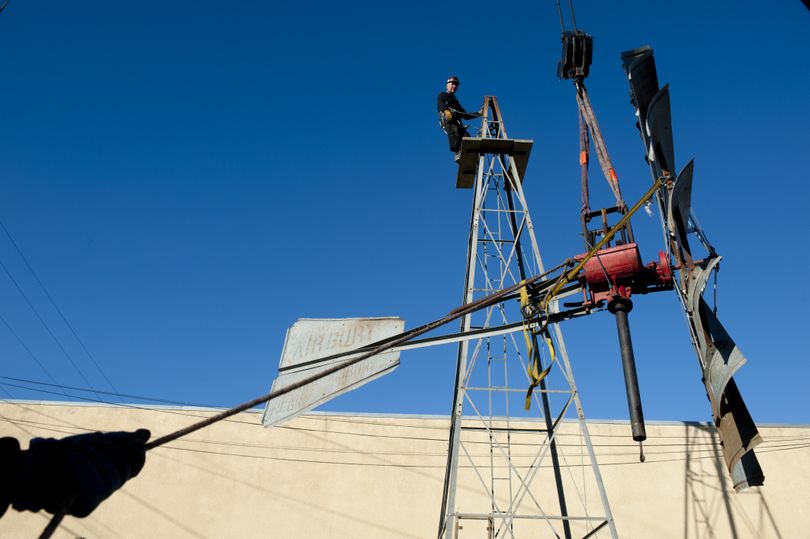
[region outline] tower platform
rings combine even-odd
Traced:
[[[464,137],[462,141],[458,166],[458,171],[456,187],[468,189],[473,187],[479,157],[484,154],[491,154],[506,155],[514,157],[517,173],[522,183],[533,144],[532,140],[488,138],[480,138]]]

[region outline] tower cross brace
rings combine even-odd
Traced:
[[[515,333],[459,342],[448,452],[438,533],[439,539],[474,537],[618,537],[559,324],[553,323],[539,336],[527,328],[522,337]],[[456,187],[473,189],[463,301],[464,305],[520,282],[528,276],[545,272],[523,188],[523,181],[533,143],[529,140],[509,139],[496,96],[486,96],[477,137],[463,138]],[[509,324],[523,320],[519,303],[501,303],[462,318],[461,332]],[[551,367],[547,377],[540,380],[533,392],[526,394],[531,380],[527,373],[535,356],[540,370]],[[556,300],[550,305],[551,313],[558,310]]]

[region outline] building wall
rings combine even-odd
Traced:
[[[358,538],[435,538],[440,508],[447,448],[448,420],[440,417],[309,414],[268,430],[260,426],[260,413],[247,412],[149,452],[144,470],[86,519],[66,518],[54,537],[200,538],[251,537]],[[757,451],[766,476],[765,486],[736,493],[731,490],[714,429],[702,424],[647,422],[646,462],[639,463],[638,445],[629,438],[627,422],[592,421],[589,427],[619,535],[628,538],[790,538],[807,536],[810,525],[808,506],[810,428],[795,426],[761,426],[764,442]],[[0,436],[16,436],[24,446],[32,436],[59,437],[91,430],[130,430],[146,426],[158,437],[216,412],[211,410],[173,408],[92,406],[66,403],[3,402],[0,406]],[[594,483],[588,480],[587,458],[575,423],[565,424],[558,438],[567,499],[572,510],[599,515],[603,509]],[[486,512],[489,499],[480,494],[482,481],[469,465],[469,458],[485,465],[490,457],[481,433],[465,435],[469,456],[462,458],[459,480],[459,505]],[[0,538],[36,537],[46,525],[50,515],[10,512],[0,520]],[[544,461],[527,499],[549,512],[559,512],[551,467]],[[534,459],[538,432],[528,432],[513,439],[513,462],[525,471]],[[487,538],[486,522],[471,520],[461,522],[458,538]],[[516,524],[517,537],[532,525],[532,537],[554,537],[549,526],[536,520]],[[513,488],[519,489],[519,480],[512,476]],[[603,530],[594,537],[609,537]]]

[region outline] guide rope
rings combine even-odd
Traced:
[[[572,269],[563,273],[553,281],[547,280],[550,273],[574,265],[571,258],[549,271],[522,280],[516,284],[473,302],[461,306],[451,311],[445,316],[386,340],[381,344],[351,359],[284,387],[273,391],[166,435],[159,437],[145,445],[147,451],[178,439],[242,412],[268,402],[318,380],[341,371],[414,338],[471,313],[510,299],[514,293],[522,294],[527,290],[527,286],[539,282],[539,287],[547,291],[541,302],[541,310],[545,315],[540,327],[533,333],[542,334],[551,351],[552,365],[555,355],[553,345],[547,330],[550,320],[549,306],[553,298],[563,290],[564,286],[573,280],[579,273],[587,262],[629,221],[630,217],[650,199],[663,184],[659,178],[642,197]],[[40,536],[40,539],[49,539],[67,513],[68,503],[60,511],[56,513]],[[531,390],[539,384],[551,368],[551,364],[541,372],[530,368]],[[535,350],[533,360],[538,359]],[[531,392],[526,399],[530,400]]]

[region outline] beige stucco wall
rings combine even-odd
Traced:
[[[54,537],[211,538],[239,537],[370,538],[430,538],[436,535],[447,447],[447,418],[360,415],[310,414],[270,430],[260,426],[260,413],[245,413],[149,453],[144,471],[84,520],[67,517]],[[647,462],[638,463],[638,446],[628,438],[626,423],[593,421],[589,426],[620,537],[665,538],[731,537],[794,538],[810,535],[808,472],[810,427],[760,427],[765,441],[757,452],[767,477],[765,487],[730,493],[728,479],[718,460],[719,450],[711,428],[693,424],[648,422]],[[0,436],[14,435],[23,441],[35,436],[59,437],[89,430],[121,430],[148,427],[157,437],[214,412],[208,410],[146,407],[130,408],[52,403],[4,403],[0,404]],[[599,514],[601,506],[574,423],[564,425],[559,438],[570,511]],[[48,522],[49,515],[9,512],[0,522],[0,538],[36,537]],[[479,495],[481,482],[464,457],[459,478],[459,509],[486,510],[485,499]],[[556,495],[547,459],[541,466],[530,494],[544,510],[554,511]],[[512,459],[526,471],[534,456],[537,432],[513,436]],[[488,444],[479,444],[481,433],[465,434],[465,448],[477,463],[489,462]],[[458,537],[486,538],[486,522],[463,521]],[[548,526],[532,521],[532,537],[553,537]]]

